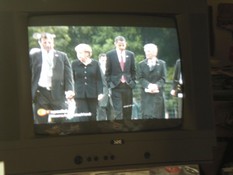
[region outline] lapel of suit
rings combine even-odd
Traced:
[[[54,51],[53,64],[53,71],[52,82],[54,82],[54,80],[57,80],[57,76],[55,75],[59,75],[59,74],[61,70],[61,68],[59,64],[60,60],[59,62],[59,56],[58,52]]]
[[[148,65],[148,60],[145,60],[142,64],[142,72],[143,72],[147,74],[149,74],[150,70],[150,67]]]
[[[151,66],[151,68],[148,64],[148,60],[147,63],[147,67],[149,68],[150,72],[154,71],[156,67],[160,65],[158,59],[155,64],[156,65]]]
[[[57,63],[57,60],[59,56],[57,52],[55,51],[54,52],[53,64],[55,64],[53,66],[55,67]]]
[[[118,56],[117,51],[115,49],[114,56],[114,61],[116,64],[114,65],[118,65],[118,66],[121,71],[121,68]]]
[[[130,56],[126,50],[125,52],[125,70],[129,67],[130,61]]]
[[[37,57],[35,62],[37,67],[40,69],[39,72],[41,71],[42,65],[42,52],[39,52],[38,56]],[[38,65],[39,65],[39,66],[38,67]]]
[[[37,61],[34,61],[38,64],[42,64],[42,52],[41,51],[37,53],[36,54],[36,59],[35,60]]]

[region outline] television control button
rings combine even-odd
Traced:
[[[87,157],[87,161],[89,162],[93,160],[92,159],[91,157]]]
[[[74,160],[75,164],[80,164],[84,161],[83,160],[82,156],[76,156]]]
[[[151,155],[149,152],[145,152],[144,155],[145,160],[146,159],[150,159]]]
[[[114,154],[113,156],[112,154],[110,157],[111,160],[114,160],[115,158]]]
[[[100,159],[96,156],[94,156],[94,161],[98,161]]]
[[[104,160],[108,160],[109,158],[106,154],[103,158]]]

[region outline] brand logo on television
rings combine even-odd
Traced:
[[[120,145],[124,144],[124,140],[122,139],[113,139],[112,141],[111,139],[111,144],[116,145]]]

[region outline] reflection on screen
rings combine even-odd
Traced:
[[[133,122],[137,123],[133,130],[141,130],[142,126],[152,125],[148,128],[153,128],[153,122],[150,125],[148,121],[152,121],[159,119],[182,119],[183,84],[181,64],[177,31],[175,25],[167,27],[109,26],[32,26],[28,27],[30,65],[32,76],[33,117],[35,125],[46,124],[66,124],[77,123],[74,127],[79,133],[81,124],[95,122],[94,126],[99,125],[97,123],[113,122],[107,126],[120,130],[128,130]],[[118,125],[121,121],[127,126]],[[117,36],[123,36],[117,40]],[[101,126],[101,132],[105,127]]]

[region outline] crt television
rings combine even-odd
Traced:
[[[212,106],[212,98],[209,69],[208,24],[207,2],[203,0],[190,1],[184,0],[162,0],[152,1],[128,0],[121,4],[115,1],[102,0],[98,2],[92,0],[68,1],[57,0],[43,1],[34,1],[24,0],[20,2],[13,0],[8,1],[2,0],[0,8],[1,29],[1,92],[0,153],[0,160],[4,162],[6,174],[48,174],[80,172],[100,170],[109,170],[131,168],[143,168],[155,166],[197,163],[212,161],[212,149],[215,144],[215,139]],[[75,58],[73,46],[78,44],[83,35],[80,35],[77,41],[69,35],[64,35],[64,31],[73,28],[86,30],[91,28],[93,32],[110,28],[119,35],[123,35],[131,31],[135,31],[131,37],[127,38],[128,46],[131,50],[135,49],[136,60],[144,60],[143,49],[138,47],[150,42],[157,44],[159,48],[159,58],[166,60],[168,77],[166,99],[166,107],[170,106],[176,112],[175,100],[169,94],[172,81],[173,67],[177,59],[181,59],[182,77],[183,86],[181,102],[178,106],[181,112],[179,116],[168,110],[164,119],[143,119],[139,116],[129,121],[115,121],[110,120],[90,122],[86,121],[78,121],[64,122],[59,120],[46,124],[37,124],[33,117],[33,106],[31,98],[31,75],[29,63],[29,51],[38,46],[32,38],[32,34],[46,30],[58,31],[56,40],[62,39],[65,44],[70,39],[74,39],[73,45],[65,47],[59,44],[54,47],[64,51],[66,47],[71,63]],[[113,35],[103,32],[90,35],[90,38],[101,39],[109,34],[109,39],[113,39]],[[96,58],[99,51],[95,46],[93,54]],[[93,45],[92,40],[80,41]],[[139,38],[140,38],[137,46],[133,41]],[[113,41],[105,40],[110,42],[113,47]],[[136,87],[134,94],[138,93]],[[138,31],[143,31],[144,36]]]

